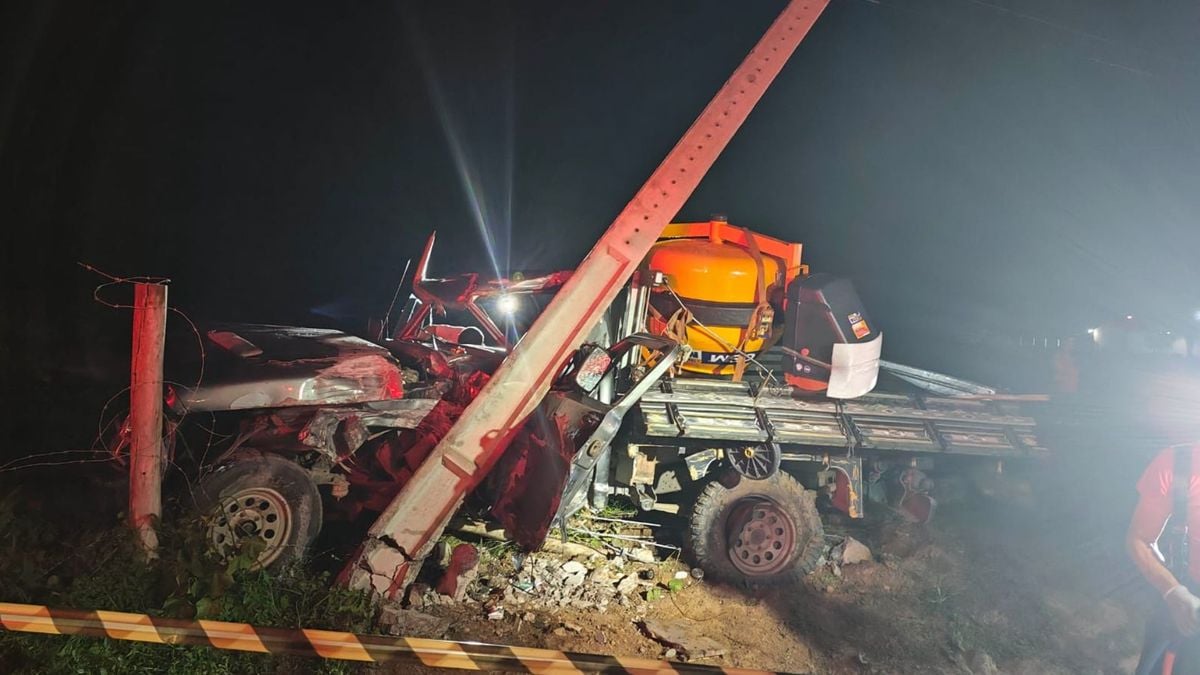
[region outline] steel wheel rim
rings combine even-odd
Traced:
[[[787,568],[793,558],[797,541],[795,524],[782,508],[774,502],[763,498],[748,498],[740,501],[735,505],[729,519],[729,556],[732,563],[743,574],[753,577],[773,575]]]
[[[760,480],[770,477],[775,471],[777,466],[774,448],[767,446],[745,446],[728,450],[731,465],[742,475],[753,480]]]
[[[256,487],[243,489],[223,498],[213,514],[213,519],[209,529],[209,538],[214,548],[223,559],[232,556],[240,543],[252,538],[257,538],[264,542],[264,548],[255,560],[254,569],[268,566],[282,555],[290,538],[294,520],[287,500],[278,492],[270,488]]]

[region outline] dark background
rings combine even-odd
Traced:
[[[102,279],[76,265],[81,260],[114,274],[170,276],[172,304],[197,318],[360,325],[387,305],[404,265],[434,228],[442,241],[434,272],[567,267],[575,265],[782,8],[783,2],[138,3],[29,2],[0,9],[0,203],[4,280],[0,293],[0,342],[8,455],[87,438],[89,414],[127,380],[128,314],[93,302],[92,290]],[[1005,371],[1012,356],[996,347],[1021,335],[1064,336],[1128,312],[1150,325],[1185,328],[1200,305],[1198,280],[1200,180],[1199,4],[1177,0],[1153,4],[1092,0],[835,0],[679,217],[704,220],[715,212],[767,234],[804,242],[812,269],[850,275],[887,335],[885,358],[976,377]],[[191,340],[186,324],[172,319],[169,340]],[[127,302],[128,289],[114,286],[104,297]]]

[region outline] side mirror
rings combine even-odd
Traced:
[[[583,348],[587,351],[580,361],[573,377],[575,386],[584,392],[589,393],[594,391],[609,370],[612,364],[612,358],[608,351],[598,346],[593,345]]]

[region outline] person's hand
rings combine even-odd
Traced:
[[[1167,591],[1163,596],[1168,608],[1169,613],[1177,629],[1183,636],[1188,637],[1195,635],[1200,631],[1200,599],[1182,585],[1176,585]]]

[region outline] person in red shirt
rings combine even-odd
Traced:
[[[1146,641],[1136,675],[1167,673],[1178,675],[1200,673],[1200,598],[1194,593],[1200,586],[1200,477],[1200,445],[1170,446],[1158,454],[1147,467],[1137,484],[1139,498],[1127,533],[1126,544],[1129,554],[1143,576],[1163,596],[1163,610],[1148,622]],[[1187,484],[1176,482],[1184,476]]]

